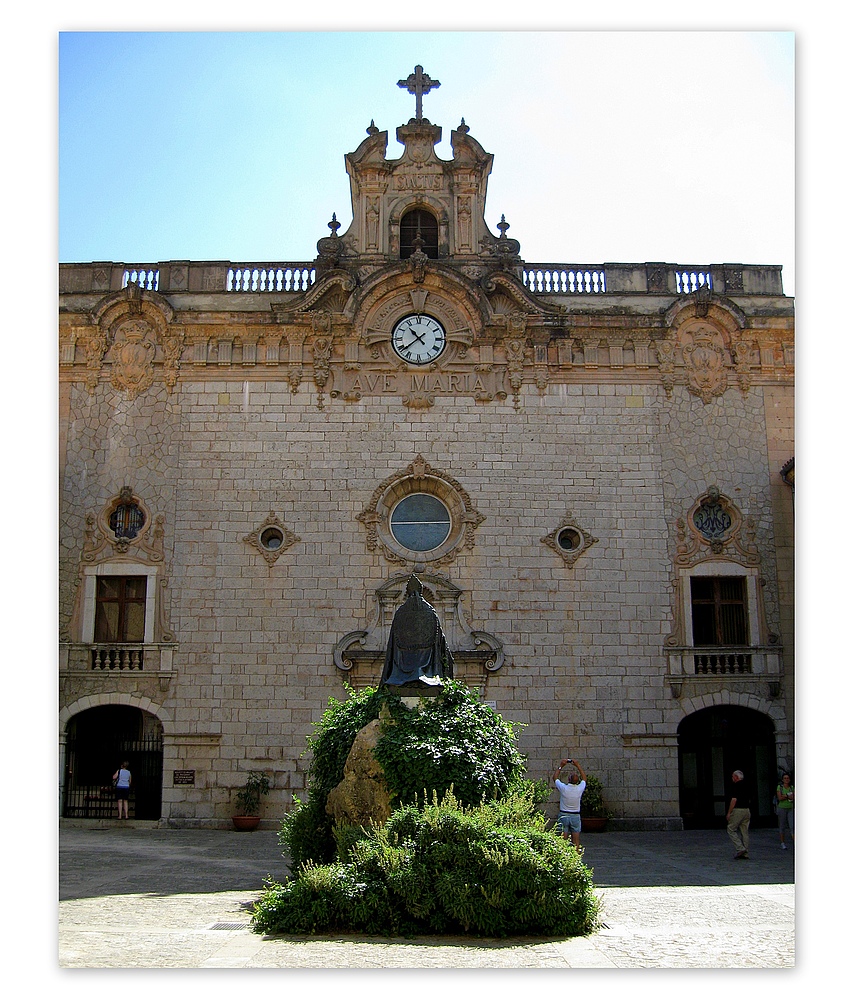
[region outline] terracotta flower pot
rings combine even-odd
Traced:
[[[599,832],[605,830],[607,822],[606,817],[583,817],[581,818],[582,832]]]
[[[232,821],[237,831],[247,831],[254,830],[258,827],[260,820],[260,816],[233,816]]]

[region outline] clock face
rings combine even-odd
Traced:
[[[436,319],[425,314],[415,314],[404,318],[397,323],[392,334],[392,345],[398,356],[408,363],[419,365],[433,361],[443,353],[446,345],[445,329]]]

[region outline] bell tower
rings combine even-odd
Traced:
[[[353,219],[343,236],[337,237],[333,221],[333,234],[317,243],[321,257],[359,266],[388,264],[412,257],[413,253],[421,251],[428,259],[457,264],[490,263],[492,253],[502,252],[504,237],[496,238],[486,226],[484,215],[488,179],[494,159],[470,134],[464,119],[451,134],[452,159],[441,159],[434,148],[442,139],[442,129],[422,116],[422,97],[440,85],[416,65],[414,73],[397,84],[415,96],[417,114],[395,132],[404,152],[396,159],[386,159],[387,134],[371,122],[366,140],[344,158],[350,181]],[[517,261],[518,242],[508,240],[510,253]]]

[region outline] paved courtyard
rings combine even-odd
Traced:
[[[781,851],[776,830],[753,830],[750,861],[735,862],[724,831],[584,834],[585,861],[592,869],[601,900],[602,929],[591,937],[490,940],[459,938],[390,939],[354,934],[327,936],[261,936],[249,930],[249,904],[256,898],[264,876],[286,877],[286,865],[273,830],[250,832],[172,830],[108,824],[101,828],[63,828],[59,835],[59,964],[61,968],[432,969],[668,969],[789,968],[794,965],[795,913],[794,850]]]

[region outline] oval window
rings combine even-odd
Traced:
[[[402,499],[393,509],[390,520],[391,532],[396,541],[407,549],[417,552],[426,552],[435,549],[448,538],[451,528],[451,519],[447,507],[436,497],[426,494],[413,494]]]
[[[115,508],[109,519],[109,526],[119,540],[123,538],[133,539],[137,536],[145,521],[144,511],[134,503],[122,503]]]

